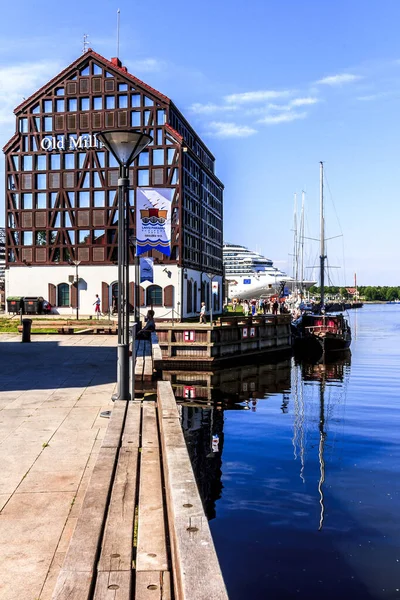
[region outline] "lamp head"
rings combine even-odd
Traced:
[[[113,155],[119,164],[122,166],[128,167],[137,156],[152,142],[153,138],[148,135],[136,130],[129,130],[117,129],[99,133],[97,137],[103,144]]]

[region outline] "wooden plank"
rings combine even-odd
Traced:
[[[172,597],[171,592],[171,579],[169,571],[156,571],[152,572],[148,571],[144,571],[136,573],[135,597],[134,595],[135,600],[171,600]]]
[[[172,556],[172,568],[176,600],[227,600],[227,594],[208,523],[202,504],[186,447],[182,445],[173,418],[163,416],[163,410],[170,415],[172,402],[171,394],[172,390],[168,390],[165,384],[171,386],[169,382],[159,382],[158,391],[159,419],[165,486],[166,490],[169,533]]]
[[[119,571],[99,572],[97,578],[95,591],[93,600],[130,600],[131,596],[130,592],[131,590],[131,570]]]
[[[112,411],[110,421],[107,428],[105,436],[102,443],[102,448],[115,448],[119,447],[121,439],[124,421],[127,409],[128,402],[121,400],[116,400]]]
[[[52,600],[89,600],[91,593],[92,572],[73,572],[62,569],[59,574],[56,585],[52,595]]]
[[[160,424],[160,429],[162,429],[163,447],[169,447],[171,446],[175,448],[180,447],[186,449],[186,444],[182,430],[181,424],[178,415],[177,408],[175,408],[176,417],[160,417],[162,421]]]
[[[143,448],[157,448],[159,445],[159,439],[158,435],[157,422],[155,402],[151,401],[144,401],[142,408],[142,439],[141,444]]]
[[[140,483],[139,490],[138,523],[136,566],[136,571],[164,571],[169,569],[166,542],[166,529],[162,490],[160,456],[159,449],[143,447],[140,456]]]
[[[152,350],[153,362],[156,367],[157,367],[157,363],[161,361],[163,359],[161,350],[156,332],[152,332],[151,336]]]
[[[67,571],[78,571],[89,572],[94,569],[100,542],[100,538],[105,517],[107,502],[115,464],[117,452],[116,448],[101,448],[88,486],[75,530],[72,536],[63,567]]]
[[[116,471],[104,534],[98,567],[98,571],[129,571],[132,565],[134,517],[136,498],[136,490],[138,459],[138,447],[133,448],[121,448]]]
[[[125,424],[122,436],[122,442],[121,444],[123,448],[139,448],[139,435],[141,423],[141,401],[128,401],[128,407],[126,417]]]
[[[158,404],[159,416],[164,418],[169,417],[173,418],[178,416],[177,407],[175,398],[171,384],[169,381],[158,381],[157,384],[157,400]]]

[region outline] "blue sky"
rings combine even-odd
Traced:
[[[328,244],[329,263],[343,267],[332,272],[332,284],[352,284],[355,271],[360,285],[400,285],[397,255],[400,241],[399,158],[400,45],[399,41],[400,3],[396,0],[339,0],[319,3],[314,0],[248,0],[247,4],[236,0],[169,1],[135,2],[124,0],[70,1],[66,4],[25,0],[3,6],[0,27],[0,142],[2,146],[14,132],[13,107],[81,54],[83,34],[89,34],[89,46],[109,59],[116,54],[116,10],[121,9],[120,58],[132,73],[170,97],[192,124],[216,157],[216,173],[225,184],[224,239],[241,243],[265,253],[282,269],[291,269],[293,194],[306,190],[306,236],[318,238],[319,182],[319,160],[325,160],[327,181],[327,236],[344,235]],[[306,241],[306,266],[315,265],[319,244]],[[0,176],[3,180],[4,165],[2,160]],[[4,204],[2,185],[0,203]]]

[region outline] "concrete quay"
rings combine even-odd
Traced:
[[[112,408],[111,396],[115,389],[116,371],[116,336],[74,335],[34,335],[30,344],[20,344],[21,336],[17,334],[1,334],[0,339],[0,503],[0,600],[50,600],[80,511],[86,490],[109,420],[100,417],[100,412]]]

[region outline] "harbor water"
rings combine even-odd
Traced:
[[[309,365],[286,360],[265,372],[236,369],[237,386],[228,378],[230,384],[215,391],[218,401],[202,408],[196,400],[182,404],[182,420],[187,443],[207,514],[230,599],[325,599],[350,598],[357,600],[400,599],[400,305],[368,305],[350,313],[353,336],[351,355],[342,357],[334,362]]]

